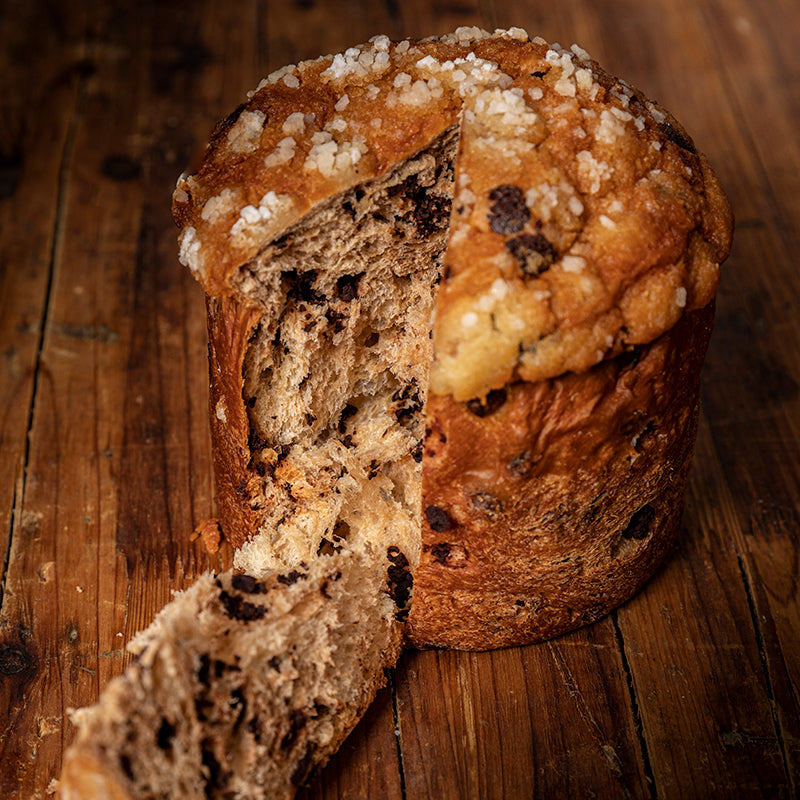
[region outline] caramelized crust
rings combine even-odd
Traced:
[[[637,348],[586,372],[535,383],[518,382],[488,397],[486,405],[457,403],[449,397],[433,396],[428,402],[423,483],[422,558],[415,577],[415,593],[407,635],[412,646],[434,645],[479,650],[543,640],[596,620],[631,596],[652,574],[673,541],[680,522],[685,486],[695,442],[701,367],[713,322],[712,305],[683,317],[676,326],[653,343]]]

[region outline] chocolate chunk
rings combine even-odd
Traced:
[[[278,582],[287,585],[292,585],[300,579],[307,579],[307,574],[295,570],[293,570],[285,575],[278,575],[277,578]]]
[[[165,750],[170,748],[176,732],[176,726],[170,723],[166,718],[162,718],[156,738],[157,745],[160,749]]]
[[[475,398],[466,402],[466,406],[470,412],[479,417],[485,417],[496,412],[506,401],[507,397],[507,393],[506,389],[499,389],[497,390],[491,390],[483,401],[478,398]]]
[[[448,515],[445,510],[437,506],[432,505],[425,508],[425,515],[431,529],[437,532],[444,532],[454,527],[455,523]]]
[[[267,607],[254,604],[244,600],[239,595],[231,595],[225,591],[220,592],[220,600],[224,607],[229,617],[242,621],[247,622],[259,619],[266,615],[267,611]]]
[[[462,545],[443,542],[432,545],[430,549],[431,556],[435,562],[447,567],[459,569],[465,567],[469,559],[468,550]]]
[[[359,283],[364,273],[353,275],[343,275],[336,282],[338,299],[348,303],[357,298]]]
[[[319,303],[325,300],[324,296],[313,288],[317,278],[317,272],[313,270],[301,272],[294,270],[281,273],[287,289],[287,297],[298,302]]]
[[[655,516],[655,510],[650,504],[643,506],[634,513],[625,529],[622,532],[622,537],[627,539],[642,540],[648,536],[650,526]]]
[[[493,517],[497,514],[502,513],[503,509],[503,504],[500,500],[489,493],[485,492],[477,492],[471,498],[472,505],[489,517]]]
[[[252,576],[244,574],[237,574],[232,576],[232,587],[238,591],[251,594],[262,594],[266,593],[266,587],[264,583],[258,581]]]
[[[489,195],[491,205],[488,217],[490,228],[497,233],[508,235],[521,231],[530,218],[530,211],[526,205],[524,193],[520,187],[508,184],[504,184],[493,189]]]
[[[420,440],[416,445],[410,452],[413,458],[416,463],[421,463],[423,456],[423,442]]]
[[[693,154],[697,153],[695,146],[687,134],[677,128],[665,120],[659,126],[661,133],[672,143]]]
[[[541,233],[524,233],[506,242],[506,247],[519,264],[522,271],[525,275],[535,276],[544,272],[553,264],[557,257],[557,251],[551,242]]]

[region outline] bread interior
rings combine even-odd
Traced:
[[[249,414],[251,471],[263,479],[249,499],[261,522],[260,533],[237,553],[237,565],[251,574],[288,567],[342,547],[367,544],[374,550],[396,545],[415,566],[420,555],[421,465],[433,313],[449,226],[457,129],[453,126],[427,148],[375,180],[361,184],[321,204],[263,249],[259,257],[238,274],[238,288],[265,310],[254,332],[243,365],[243,398]]]

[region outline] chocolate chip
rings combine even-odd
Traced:
[[[232,578],[232,587],[238,591],[251,594],[262,594],[266,593],[266,587],[264,583],[258,581],[252,576],[245,574],[235,574]]]
[[[238,728],[241,724],[246,714],[247,708],[247,701],[241,688],[236,688],[231,693],[231,698],[229,702],[229,707],[233,710],[239,709],[238,710],[237,716],[233,724],[233,728]]]
[[[665,120],[659,126],[661,133],[672,143],[693,154],[697,153],[696,149],[693,143],[686,133],[680,130]]]
[[[416,463],[421,463],[423,456],[423,442],[420,440],[416,445],[410,452],[413,458]]]
[[[451,206],[451,200],[447,195],[429,193],[416,200],[413,211],[413,218],[415,226],[415,235],[421,239],[427,239],[438,230],[444,227],[450,214]]]
[[[263,449],[268,446],[268,442],[259,435],[255,430],[251,428],[248,437],[248,448],[252,453]]]
[[[507,393],[506,389],[497,389],[489,392],[484,400],[475,398],[466,402],[466,406],[470,412],[479,417],[485,417],[496,412],[506,401],[507,397]]]
[[[622,537],[627,539],[642,540],[648,536],[650,526],[655,516],[655,510],[650,504],[643,506],[634,513],[625,529],[622,532]]]
[[[357,297],[359,283],[364,273],[353,275],[343,275],[337,281],[337,294],[339,300],[349,303]]]
[[[229,617],[242,621],[247,622],[259,619],[266,615],[268,609],[264,606],[258,605],[243,600],[239,595],[231,595],[227,592],[223,590],[220,594],[220,600],[224,607]]]
[[[170,723],[166,718],[162,718],[156,738],[157,745],[160,749],[165,750],[170,748],[176,732],[176,726]]]
[[[527,275],[536,276],[546,271],[553,264],[557,257],[557,251],[551,242],[541,233],[524,233],[506,242],[506,247],[512,255],[518,262],[523,273]]]
[[[317,272],[313,270],[301,272],[294,270],[281,273],[287,288],[287,296],[298,302],[317,303],[325,301],[325,297],[313,288],[317,278]]]
[[[307,579],[307,574],[295,570],[293,570],[285,575],[278,575],[277,578],[278,582],[287,585],[292,585],[300,579]]]
[[[397,566],[403,568],[407,567],[409,563],[405,555],[398,547],[393,545],[387,548],[387,558]]]
[[[503,509],[503,503],[497,498],[486,492],[479,492],[474,494],[471,498],[472,505],[477,509],[481,511],[488,517],[493,517],[497,514],[502,513]]]
[[[493,189],[488,196],[491,205],[488,217],[490,228],[497,233],[508,235],[521,231],[530,218],[530,211],[525,202],[525,197],[521,188],[514,185],[504,184]]]
[[[437,532],[443,532],[453,528],[455,524],[448,515],[445,510],[437,506],[432,505],[425,508],[425,515],[431,529]]]
[[[345,327],[345,321],[346,315],[332,308],[330,308],[326,311],[325,316],[330,324],[334,333],[341,332]]]
[[[430,549],[431,556],[435,562],[449,568],[454,568],[458,569],[466,567],[469,558],[468,551],[463,545],[442,542],[433,545]]]
[[[410,565],[406,556],[398,547],[392,546],[387,549],[387,557],[392,563],[387,570],[389,582],[389,594],[399,610],[395,616],[399,620],[404,620],[408,613],[408,605],[413,584],[413,577],[410,571]]]

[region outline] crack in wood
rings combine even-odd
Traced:
[[[397,693],[396,670],[392,668],[388,674],[388,681],[391,691],[391,699],[395,741],[398,761],[398,767],[400,783],[400,791],[402,800],[406,800],[406,787],[402,745],[398,696]]]
[[[611,613],[610,618],[613,624],[618,651],[620,655],[625,683],[627,688],[631,715],[633,720],[638,746],[642,761],[646,784],[649,790],[651,800],[655,800],[660,796],[653,772],[638,699],[635,689],[631,667],[628,661],[623,635],[619,624],[617,610]]]
[[[759,657],[762,668],[772,721],[781,757],[784,774],[789,785],[793,785],[792,774],[786,745],[778,712],[778,706],[770,673],[765,641],[760,621],[751,579],[748,575],[743,557],[737,553],[737,560],[751,618],[751,622],[756,640]],[[736,741],[732,739],[728,742],[721,738],[722,745],[741,744],[745,741],[742,732],[720,732],[720,737],[733,733],[740,734]]]

